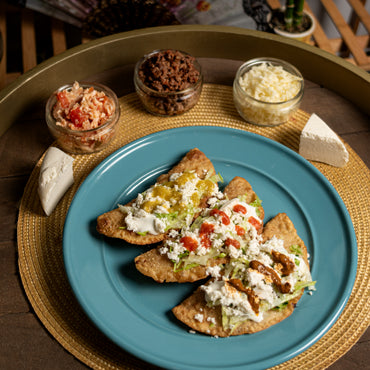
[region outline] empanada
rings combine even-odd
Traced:
[[[196,212],[204,207],[207,198],[213,195],[218,191],[217,181],[218,179],[212,162],[207,158],[205,154],[195,147],[187,153],[178,164],[167,173],[159,176],[154,187],[157,186],[156,191],[155,200],[146,200],[140,195],[143,203],[137,207],[137,211],[142,208],[152,215],[151,224],[159,225],[155,231],[153,225],[149,226],[149,230],[137,231],[132,227],[128,227],[127,223],[128,209],[137,203],[137,199],[132,201],[124,207],[120,207],[101,215],[97,219],[97,231],[105,236],[122,239],[132,244],[144,245],[156,243],[163,240],[168,230],[165,223],[166,219],[161,220],[155,216],[161,213],[160,207],[166,206],[171,209],[176,209],[168,216],[177,219],[185,222],[186,217],[193,216],[188,213],[192,211]],[[175,178],[182,174],[181,180],[183,183],[187,180],[193,184],[193,194],[190,200],[191,204],[182,205],[182,196],[181,189],[177,191],[174,187],[184,185],[184,192],[190,189],[183,184],[178,185],[179,179],[171,182],[171,176]],[[162,203],[157,200],[162,198]],[[134,219],[131,224],[138,220]],[[167,217],[164,213],[163,217]]]
[[[225,267],[224,278],[214,279],[209,280],[205,285],[200,287],[190,296],[172,310],[177,319],[186,324],[189,328],[209,335],[221,337],[254,333],[265,329],[280,322],[291,315],[296,305],[303,293],[304,287],[313,285],[309,271],[309,265],[307,259],[307,248],[297,233],[292,222],[286,214],[279,214],[266,224],[263,234],[262,251],[265,255],[247,263],[245,272],[236,272],[232,269],[233,277]],[[289,262],[280,256],[275,259],[268,257],[267,251],[278,253],[273,249],[285,248],[288,254],[280,253],[298,265],[295,272],[286,271],[278,274],[280,279],[280,283],[288,284],[294,280],[285,278],[291,274],[300,276],[301,281],[297,281],[295,287],[291,287],[292,292],[283,294],[277,285],[279,281],[275,281],[269,273],[269,269],[282,272]],[[270,305],[275,303],[267,303],[269,299],[274,300],[267,295],[269,285],[271,287],[269,296],[280,295],[281,299],[286,298],[286,302],[280,302],[279,306],[264,310],[264,305]],[[212,295],[213,284],[220,288],[220,292],[228,299],[219,298],[219,304],[215,303],[211,304],[209,299]],[[240,276],[249,276],[250,280],[248,284],[242,283]],[[240,316],[232,316],[236,312]],[[251,318],[247,319],[248,311]],[[270,258],[271,265],[267,266]],[[266,289],[261,288],[266,284]],[[259,266],[265,267],[259,270]],[[298,268],[301,272],[296,272]]]
[[[221,239],[217,239],[211,236],[206,241],[205,236],[202,232],[203,226],[207,225],[211,222],[216,225],[218,221],[213,219],[223,212],[218,210],[217,215],[207,217],[202,214],[194,222],[189,229],[174,232],[175,236],[171,240],[171,233],[166,239],[163,244],[136,257],[135,262],[136,268],[143,274],[152,278],[158,282],[193,282],[205,278],[210,275],[210,267],[228,262],[229,258],[228,252],[231,247],[223,245],[229,241],[234,232],[236,238],[243,244],[243,238],[247,244],[247,237],[257,237],[258,231],[248,224],[247,230],[241,226],[243,224],[233,225],[235,217],[231,216],[232,211],[227,212],[230,216],[225,215],[228,219],[227,231],[230,237],[224,244]],[[236,177],[224,188],[224,195],[225,199],[219,203],[223,204],[228,202],[228,200],[236,199],[235,204],[248,206],[246,202],[251,203],[256,202],[258,198],[248,181],[240,177]],[[198,252],[205,254],[198,256],[183,256],[176,264],[171,257],[178,246],[175,241],[184,243],[192,234],[192,240],[196,241],[201,250]],[[259,201],[256,207],[250,206],[249,208],[254,211],[253,215],[258,214],[254,219],[255,222],[259,222],[259,230],[262,230],[262,222],[264,215],[263,209]],[[182,255],[190,252],[183,247],[178,253]],[[235,219],[240,223],[241,217]],[[212,244],[205,247],[206,242]],[[221,226],[215,226],[218,231]],[[207,247],[209,252],[202,249]],[[208,214],[208,209],[203,213]],[[222,225],[222,219],[218,223]],[[237,251],[233,249],[233,253],[237,253]],[[240,196],[243,202],[239,201]],[[247,220],[243,220],[245,225]],[[173,251],[169,251],[172,247]]]

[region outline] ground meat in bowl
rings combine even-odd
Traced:
[[[154,90],[161,92],[165,92],[182,91],[194,85],[198,80],[200,76],[200,71],[194,66],[195,58],[176,50],[166,50],[155,54],[146,60],[141,66],[139,73],[139,77],[146,86]]]
[[[135,75],[134,80],[136,90],[143,104],[147,111],[153,114],[164,116],[168,116],[181,114],[191,109],[198,102],[202,88],[202,78],[200,65],[194,57],[184,52],[169,49],[155,51],[151,53],[138,62],[135,69]]]

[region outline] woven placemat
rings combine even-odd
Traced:
[[[64,348],[89,367],[100,369],[112,368],[129,369],[154,368],[129,354],[113,343],[93,325],[79,305],[72,292],[64,270],[62,246],[62,232],[67,211],[74,195],[79,186],[92,169],[111,153],[129,142],[151,133],[177,127],[206,125],[228,127],[253,132],[277,141],[298,152],[300,133],[310,115],[300,109],[287,124],[273,128],[265,128],[246,124],[240,117],[234,107],[231,87],[207,84],[204,87],[200,101],[192,110],[178,117],[161,118],[149,114],[144,111],[135,93],[120,98],[122,112],[119,132],[114,142],[102,152],[87,156],[75,155],[74,172],[75,182],[60,202],[51,216],[47,217],[43,213],[37,192],[38,179],[42,158],[36,166],[26,186],[20,207],[17,232],[18,236],[19,270],[26,294],[37,315],[46,328]],[[349,163],[342,169],[318,163],[313,163],[334,186],[345,203],[354,224],[358,245],[358,271],[353,290],[346,307],[337,321],[327,333],[309,349],[274,369],[323,369],[333,363],[353,346],[367,328],[370,321],[370,288],[369,273],[370,237],[369,233],[370,211],[370,171],[356,153],[346,144],[350,156]]]

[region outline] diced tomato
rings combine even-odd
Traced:
[[[241,236],[245,235],[245,231],[246,232],[244,228],[238,225],[236,225],[235,228],[237,235]]]
[[[212,245],[212,243],[209,237],[214,231],[215,227],[213,224],[210,224],[206,222],[205,222],[203,223],[202,224],[199,233],[201,240],[201,245],[206,248],[210,248]]]
[[[70,114],[69,114],[71,122],[77,127],[82,127],[83,122],[87,119],[86,115],[81,112],[80,108],[76,108],[70,111]]]
[[[210,239],[209,236],[214,232],[215,226],[212,224],[211,224],[204,222],[201,226],[199,234],[201,238],[201,245],[206,248],[210,248],[212,244]]]
[[[63,108],[65,108],[69,106],[69,101],[67,96],[67,92],[64,90],[61,91],[57,93],[57,98]]]
[[[236,212],[244,214],[248,213],[247,212],[246,206],[245,208],[244,206],[240,204],[236,204],[233,208],[233,211]]]
[[[198,246],[198,242],[194,239],[188,236],[185,236],[181,238],[180,241],[184,246],[187,250],[191,251],[195,251],[196,250]]]
[[[210,216],[220,215],[222,223],[225,225],[229,225],[230,223],[230,219],[228,215],[224,212],[217,209],[214,209],[210,211]]]
[[[207,235],[211,234],[214,230],[215,226],[212,224],[210,224],[205,222],[203,223],[202,223],[199,234],[201,235],[199,236]]]
[[[248,222],[254,226],[257,230],[262,226],[260,222],[255,218],[251,216],[250,218],[249,216]]]
[[[212,244],[212,243],[208,235],[203,235],[201,238],[201,243],[202,247],[204,247],[208,249],[209,248],[211,248]]]
[[[240,245],[239,241],[236,240],[231,238],[227,238],[229,239],[226,239],[225,244],[226,246],[230,246],[231,245],[235,247],[236,249],[240,249]]]

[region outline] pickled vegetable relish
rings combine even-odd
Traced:
[[[127,214],[125,221],[128,230],[138,233],[148,233],[156,235],[174,227],[180,228],[191,223],[195,214],[200,211],[200,205],[203,198],[219,196],[220,192],[217,183],[220,179],[218,175],[202,179],[194,172],[185,172],[171,175],[168,182],[154,185],[143,193],[139,194],[137,198],[133,204],[129,206],[119,206],[122,211]]]
[[[113,114],[115,110],[115,106],[113,100],[107,96],[104,92],[95,90],[93,87],[85,88],[81,87],[78,82],[75,82],[70,90],[63,90],[57,93],[57,101],[53,108],[52,113],[57,125],[68,128],[68,129],[80,131],[94,129],[104,125]]]

